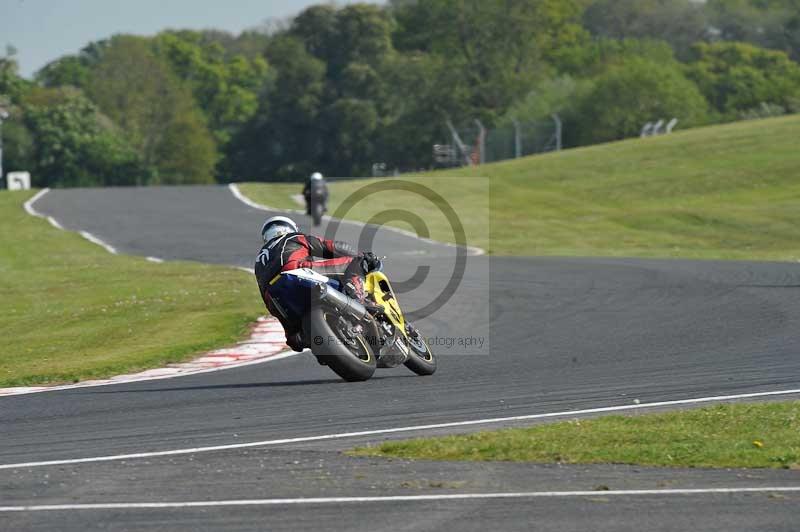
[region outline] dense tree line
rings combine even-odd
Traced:
[[[432,144],[446,140],[445,121],[463,124],[477,118],[491,128],[519,120],[538,120],[557,112],[564,120],[566,146],[584,145],[635,136],[647,120],[677,117],[683,127],[800,111],[800,0],[533,0],[390,0],[388,5],[320,5],[308,8],[287,23],[234,35],[216,31],[166,31],[152,37],[118,36],[88,44],[79,54],[63,57],[42,68],[31,82],[18,76],[12,52],[0,58],[0,103],[13,114],[4,127],[6,169],[30,169],[38,186],[129,185],[225,182],[235,180],[295,180],[316,169],[332,175],[369,175],[375,162],[392,168],[414,169],[432,166]]]

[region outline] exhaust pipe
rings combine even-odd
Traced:
[[[359,320],[364,319],[369,311],[358,301],[338,291],[333,289],[327,285],[319,285],[320,288],[319,293],[320,300],[325,302],[344,314],[350,315]]]

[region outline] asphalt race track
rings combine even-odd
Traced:
[[[796,530],[800,517],[800,492],[632,494],[616,490],[751,488],[800,486],[798,471],[734,471],[664,470],[618,466],[578,467],[505,464],[447,464],[348,458],[337,451],[381,439],[508,426],[518,421],[282,443],[277,440],[570,411],[644,403],[800,389],[800,264],[468,256],[463,278],[442,308],[417,322],[423,332],[445,339],[483,339],[483,346],[440,346],[440,370],[431,378],[417,378],[403,368],[380,371],[371,382],[347,385],[307,354],[255,366],[170,380],[0,398],[0,506],[252,500],[266,499],[274,502],[240,506],[62,508],[48,511],[0,512],[0,530],[434,530],[540,529],[548,530]],[[225,187],[51,191],[35,204],[37,210],[58,220],[66,229],[89,231],[123,253],[250,267],[259,246],[258,229],[268,214],[243,204]],[[423,286],[402,295],[404,307],[422,308],[450,281],[457,253],[454,247],[424,242],[381,229],[372,248],[387,257],[388,274],[399,281],[410,278],[420,264],[432,267]],[[6,467],[2,465],[242,444],[269,441],[262,446],[83,463]],[[445,499],[441,494],[588,491],[607,488],[596,496]],[[433,499],[412,501],[345,501],[329,498],[433,495]],[[364,227],[346,222],[336,226],[336,238],[357,241]],[[320,502],[273,501],[312,498]]]

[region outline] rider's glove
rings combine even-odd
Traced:
[[[362,267],[365,272],[371,272],[379,270],[382,268],[382,262],[374,253],[370,252],[364,252],[362,255]]]

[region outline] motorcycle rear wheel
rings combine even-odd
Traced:
[[[365,381],[372,377],[377,367],[377,363],[375,355],[366,336],[362,333],[357,335],[346,330],[356,325],[351,318],[345,318],[339,313],[322,305],[315,305],[311,310],[309,316],[309,329],[311,338],[312,352],[322,364],[326,365],[344,380],[350,382]]]

